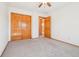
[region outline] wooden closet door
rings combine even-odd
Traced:
[[[22,30],[22,39],[30,39],[31,37],[31,16],[25,15],[23,15],[22,23],[26,24],[25,25],[24,29],[23,27]]]
[[[11,13],[11,39],[12,41],[17,40],[21,40],[22,39],[22,35],[21,32],[22,32],[20,28],[19,27],[19,22],[21,21],[22,17],[23,16],[19,16],[21,15],[15,13]]]
[[[50,26],[51,28],[51,23],[50,18],[51,20],[50,15],[48,18],[47,16],[44,22],[45,26],[44,24],[44,36],[50,38],[51,38],[51,30]]]
[[[31,16],[19,14],[15,13],[11,13],[11,40],[17,40],[30,39],[31,37]]]

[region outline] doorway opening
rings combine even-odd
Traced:
[[[39,37],[46,37],[51,38],[51,17],[49,16],[47,17],[43,17],[39,16]]]

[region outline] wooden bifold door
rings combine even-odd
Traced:
[[[16,13],[11,13],[11,40],[17,40],[30,39],[31,37],[31,16],[27,15],[20,14]]]
[[[51,17],[49,16],[48,18],[47,16],[44,22],[45,26],[44,27],[44,36],[48,38],[51,38]]]

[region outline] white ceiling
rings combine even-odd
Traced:
[[[38,9],[38,4],[39,6],[40,2],[9,2],[8,5],[10,7],[14,7],[24,9],[33,10],[31,11],[36,11],[40,12],[47,13],[53,10],[53,9],[57,9],[64,6],[68,4],[67,2],[50,2],[52,6],[52,7],[45,6],[47,7],[44,8],[43,6],[39,8]]]

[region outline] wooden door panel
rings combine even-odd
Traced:
[[[23,39],[25,39],[29,38],[27,39],[31,38],[31,16],[25,16],[24,14],[22,22],[23,22],[27,25],[26,26],[23,30],[22,28],[22,35]]]
[[[44,36],[50,38],[51,36],[51,30],[50,25],[51,27],[50,23],[51,25],[50,18],[51,17],[47,17],[44,22],[45,26],[44,27]]]
[[[22,39],[21,35],[20,32],[21,34],[21,29],[18,28],[18,22],[20,21],[21,17],[19,14],[11,13],[11,39],[14,40],[18,40]]]

